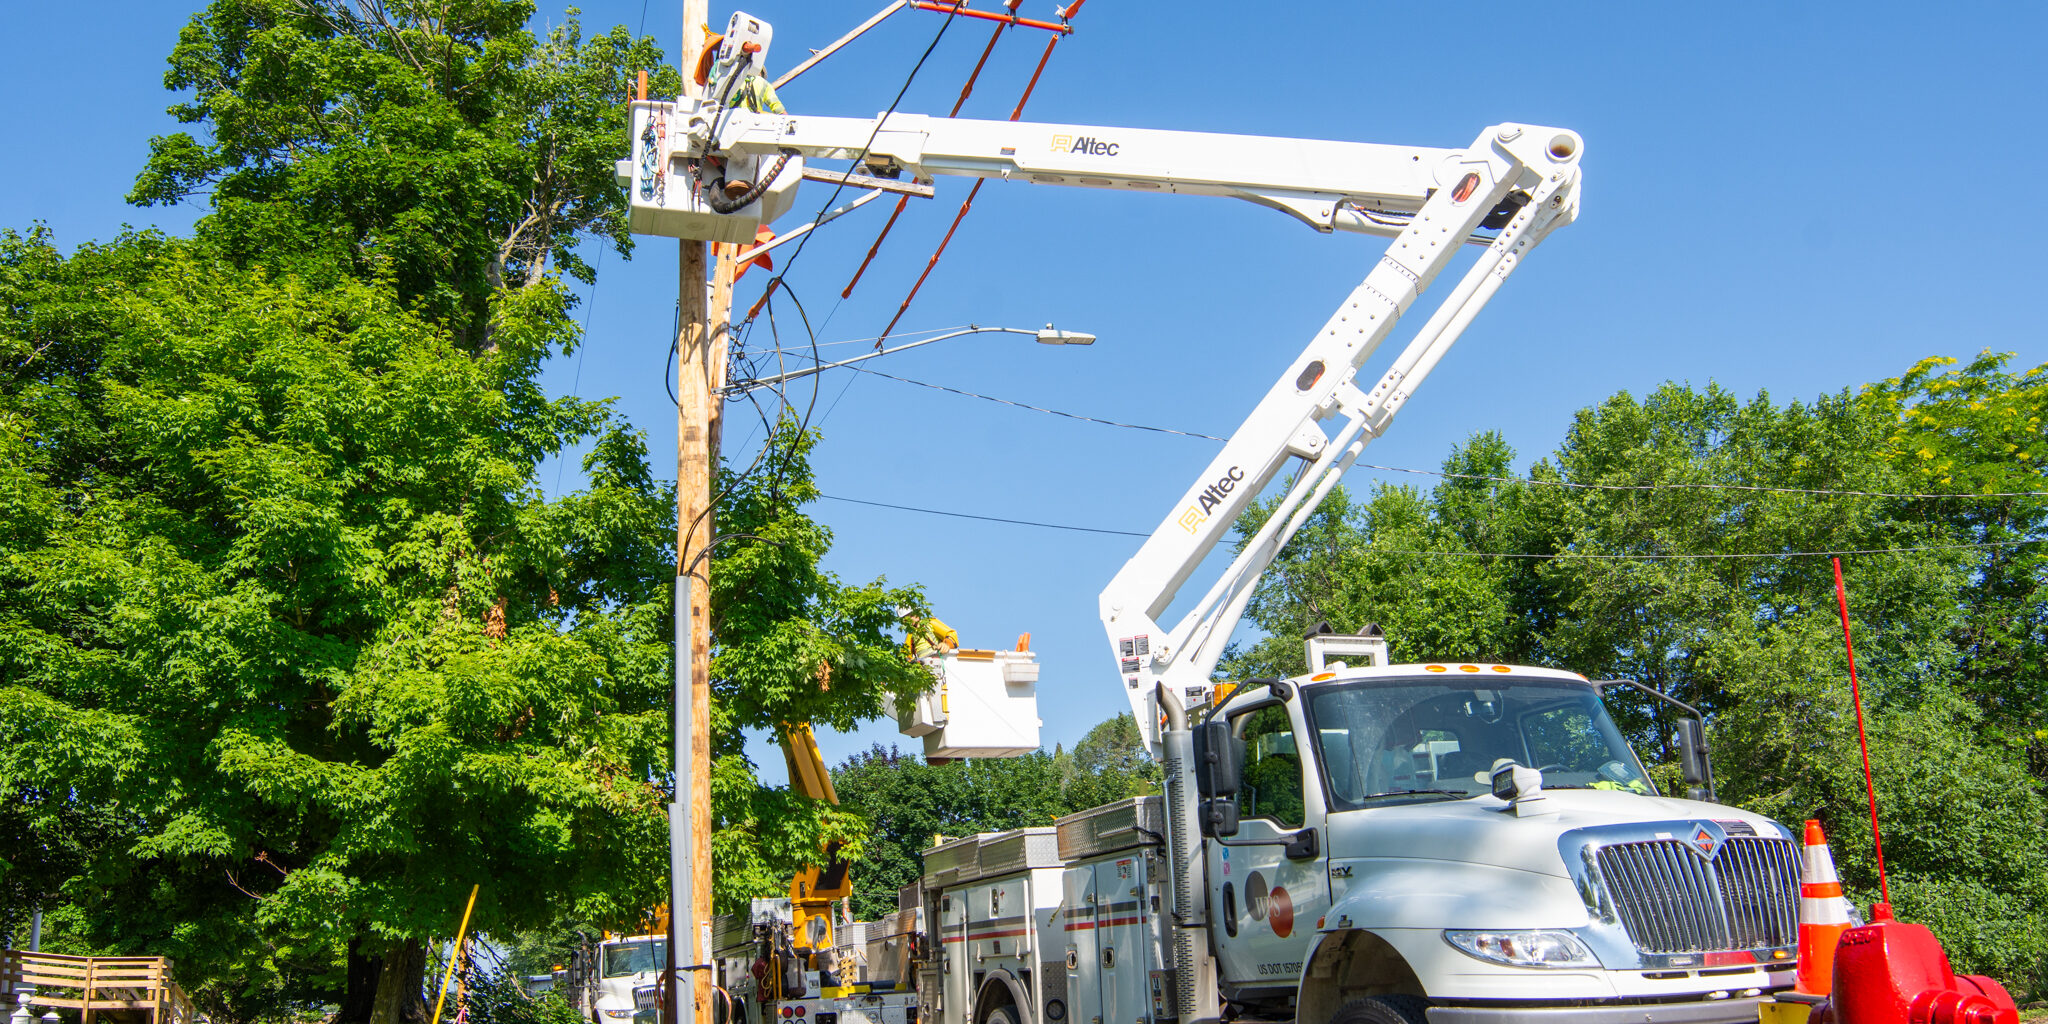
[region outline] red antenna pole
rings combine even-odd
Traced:
[[[1885,871],[1877,804],[1869,757],[1863,710],[1851,636],[1845,589],[1839,557],[1833,557],[1832,563],[1839,608],[1848,660],[1851,685],[1869,804],[1871,827],[1882,900],[1886,904],[1890,904],[1887,875]]]

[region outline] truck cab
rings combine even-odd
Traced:
[[[596,975],[589,1017],[593,1024],[630,1024],[637,1018],[651,1019],[657,1016],[648,998],[638,994],[658,986],[667,955],[666,935],[642,934],[630,936],[608,936],[596,949]]]
[[[1505,665],[1445,663],[1343,667],[1329,671],[1242,686],[1213,708],[1193,731],[1207,916],[1220,996],[1238,1015],[1321,1023],[1368,999],[1382,1019],[1428,1021],[1754,1021],[1757,997],[1792,985],[1797,939],[1798,849],[1788,828],[1730,807],[1660,795],[1584,676],[1556,670]]]

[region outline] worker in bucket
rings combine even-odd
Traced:
[[[925,616],[907,608],[898,608],[898,615],[904,625],[906,636],[906,651],[912,660],[916,660],[957,649],[959,645],[957,632],[936,617]]]

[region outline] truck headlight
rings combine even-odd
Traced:
[[[1553,930],[1445,930],[1445,940],[1463,952],[1478,959],[1517,967],[1562,968],[1597,966],[1597,962],[1589,949],[1571,932]]]

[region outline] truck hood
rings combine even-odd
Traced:
[[[1546,813],[1518,817],[1507,802],[1488,796],[1333,812],[1327,819],[1330,860],[1384,858],[1436,860],[1497,867],[1560,877],[1570,877],[1559,851],[1559,837],[1575,829],[1631,824],[1683,839],[1698,822],[1746,823],[1757,835],[1792,837],[1791,831],[1765,817],[1723,805],[1613,790],[1544,790]]]

